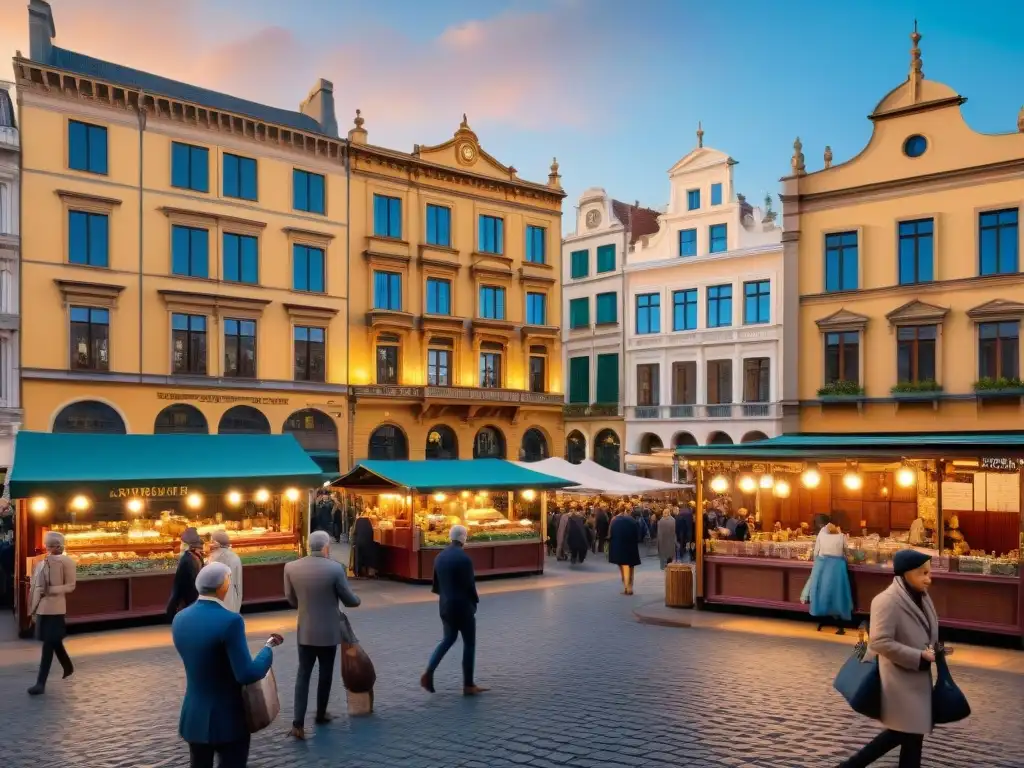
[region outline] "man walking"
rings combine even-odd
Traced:
[[[166,607],[166,612],[169,619],[173,619],[176,613],[193,604],[198,599],[198,593],[195,582],[200,570],[204,565],[202,556],[203,542],[195,527],[188,527],[181,535],[181,540],[186,547],[180,556],[172,585],[172,591]]]
[[[284,590],[289,604],[298,609],[298,626],[297,630],[299,665],[295,686],[295,705],[293,723],[290,735],[298,739],[305,739],[304,722],[308,701],[310,679],[315,662],[319,667],[315,722],[323,725],[334,718],[326,711],[330,695],[335,657],[342,638],[339,600],[347,607],[358,607],[361,601],[351,590],[348,584],[344,566],[329,557],[330,534],[323,530],[318,530],[309,535],[309,556],[286,564],[284,571]]]
[[[463,693],[467,696],[477,695],[489,690],[478,686],[474,682],[475,645],[476,633],[475,615],[479,598],[476,590],[473,563],[463,549],[469,533],[464,526],[456,525],[451,528],[450,535],[451,544],[435,558],[432,592],[439,595],[439,611],[443,629],[443,638],[432,654],[427,668],[420,680],[421,686],[430,693],[434,693],[434,673],[443,658],[461,633],[463,644]]]
[[[212,533],[210,539],[210,549],[209,562],[222,562],[230,568],[231,587],[223,602],[228,609],[238,613],[242,603],[242,564],[238,555],[232,550],[230,538],[226,530],[217,530]]]
[[[602,501],[596,512],[595,517],[596,546],[595,551],[602,554],[605,552],[609,531],[611,519],[605,502]]]

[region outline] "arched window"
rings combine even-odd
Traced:
[[[717,431],[709,435],[707,445],[729,445],[733,444],[733,440],[726,432]]]
[[[538,461],[549,458],[550,455],[547,440],[542,432],[538,429],[534,428],[530,428],[523,435],[520,453],[520,460],[526,462],[531,462]]]
[[[641,437],[640,446],[640,453],[645,454],[650,454],[663,447],[663,443],[661,439],[658,435],[651,433],[646,433]]]
[[[698,442],[694,436],[687,432],[679,432],[673,438],[673,447],[693,446],[697,446]]]
[[[430,460],[441,459],[458,459],[458,444],[456,434],[452,428],[445,425],[437,425],[428,431],[426,443],[426,459]]]
[[[475,459],[482,458],[495,458],[504,459],[506,455],[505,442],[502,432],[494,427],[488,426],[480,429],[476,435],[474,442],[473,455]]]
[[[206,417],[196,407],[185,404],[175,404],[165,408],[157,415],[154,425],[154,433],[159,434],[173,433],[184,434],[208,434],[208,425]]]
[[[247,405],[238,405],[227,410],[221,417],[218,428],[219,434],[270,434],[270,425],[265,415],[257,409]]]
[[[304,409],[292,413],[283,424],[282,432],[286,434],[291,433],[306,451],[338,451],[337,431],[335,423],[331,417],[317,409]]]
[[[371,435],[369,441],[368,458],[372,460],[407,460],[409,455],[408,450],[408,443],[405,433],[398,427],[387,423],[378,427]]]
[[[584,436],[578,431],[573,431],[566,437],[566,453],[565,457],[567,461],[573,464],[580,464],[586,457],[586,442]]]
[[[768,439],[768,436],[762,432],[758,431],[747,432],[742,438],[740,442],[746,443],[762,441]]]
[[[618,436],[612,429],[607,429],[600,432],[595,438],[593,452],[594,461],[602,466],[620,472],[620,441]]]
[[[77,402],[67,406],[59,412],[54,422],[52,432],[57,433],[94,433],[127,434],[126,425],[118,412],[112,406],[96,401],[85,400]]]

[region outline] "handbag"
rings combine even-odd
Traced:
[[[246,725],[250,734],[255,733],[268,727],[276,718],[280,711],[280,703],[274,670],[270,669],[264,678],[254,683],[242,687],[242,698]]]
[[[951,675],[946,659],[946,655],[940,644],[936,649],[936,665],[937,677],[935,686],[932,693],[932,715],[934,724],[946,724],[958,722],[970,716],[971,709],[966,697],[954,681]]]
[[[871,719],[881,719],[882,690],[878,658],[876,654],[869,663],[863,660],[868,649],[864,626],[860,630],[860,637],[853,654],[843,665],[836,676],[833,686],[843,696],[854,711]]]
[[[345,689],[352,693],[372,693],[376,678],[375,669],[368,655],[360,645],[341,642],[341,676]]]

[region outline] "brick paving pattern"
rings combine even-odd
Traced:
[[[348,720],[339,678],[332,694],[333,724],[312,729],[307,743],[294,743],[283,735],[290,720],[296,656],[293,634],[276,654],[274,667],[281,690],[282,716],[276,724],[253,739],[251,767],[332,766],[336,768],[609,768],[678,766],[804,768],[830,766],[875,734],[874,725],[850,713],[831,687],[832,676],[849,651],[843,646],[798,639],[767,638],[710,630],[645,626],[634,622],[630,610],[645,597],[622,598],[612,581],[486,596],[479,615],[478,682],[494,690],[475,700],[460,696],[460,644],[448,655],[437,674],[438,693],[431,697],[418,688],[418,676],[440,632],[435,604],[415,603],[352,611],[353,625],[378,668],[377,713],[372,718]],[[35,668],[20,661],[0,666],[0,764],[6,768],[134,768],[187,765],[187,750],[175,735],[184,679],[173,647],[82,657],[72,681],[51,680],[46,697],[30,698],[25,694]],[[966,724],[944,727],[926,742],[925,765],[947,768],[992,768],[1024,765],[1024,676],[955,667],[953,672],[971,700],[975,715]],[[653,584],[656,566],[646,575]],[[896,766],[893,758],[878,765]]]

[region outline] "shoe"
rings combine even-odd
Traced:
[[[303,727],[299,726],[293,726],[289,731],[288,735],[298,740],[305,740],[306,736],[305,732]]]
[[[28,694],[32,696],[36,696],[44,694],[45,690],[45,687],[37,684],[31,687],[27,690]]]
[[[835,635],[844,635],[847,633],[846,632],[845,628],[841,627],[836,631]]]
[[[420,683],[421,687],[431,694],[435,693],[432,674],[427,673],[421,674]]]
[[[463,692],[465,696],[475,696],[488,691],[491,689],[474,685],[472,686],[465,686]]]
[[[73,664],[70,664],[68,668],[64,669],[62,678],[65,679],[73,675],[75,669]]]
[[[314,723],[322,725],[331,722],[335,717],[328,712],[323,713],[323,714],[316,717]]]

